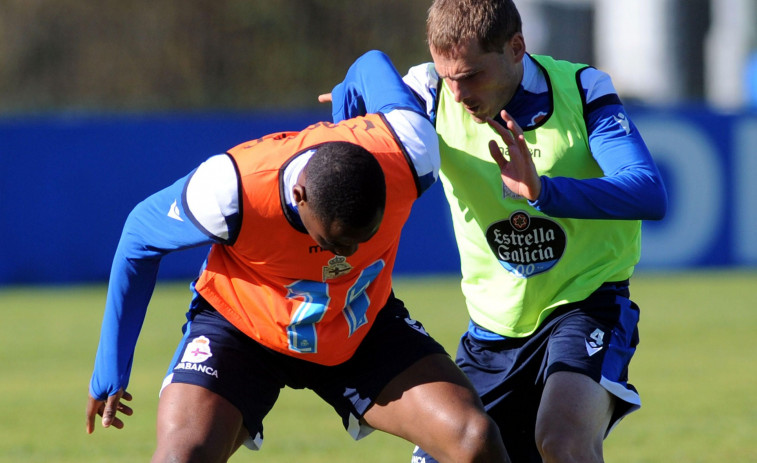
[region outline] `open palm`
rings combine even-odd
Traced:
[[[490,154],[500,168],[501,176],[505,186],[513,192],[530,200],[537,200],[541,191],[541,182],[525,141],[522,130],[506,111],[502,110],[501,115],[508,127],[505,127],[491,117],[487,119],[487,123],[499,134],[507,147],[510,159],[508,161],[499,147],[499,143],[495,139],[489,142]]]

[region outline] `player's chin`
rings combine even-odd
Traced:
[[[466,107],[466,110],[470,115],[474,122],[480,124],[485,123],[489,115],[483,111],[482,111],[480,107],[476,107],[470,108]]]
[[[488,116],[489,115],[475,114],[471,114],[471,116],[474,122],[480,124],[486,123]]]

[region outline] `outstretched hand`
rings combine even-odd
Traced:
[[[88,397],[88,401],[86,409],[86,433],[91,434],[94,430],[95,415],[102,416],[102,426],[106,428],[112,426],[121,430],[124,426],[124,422],[115,415],[119,412],[130,417],[133,413],[132,409],[121,401],[132,401],[132,395],[121,388],[116,394],[108,397],[106,401],[98,400],[90,396]]]
[[[507,129],[489,116],[486,121],[501,137],[507,147],[510,160],[505,159],[502,151],[499,147],[499,143],[495,139],[489,142],[490,154],[500,168],[502,180],[506,187],[513,192],[530,200],[535,200],[539,197],[541,190],[541,181],[537,172],[524,138],[522,129],[506,111],[502,109],[501,116],[507,125]]]
[[[318,99],[319,103],[328,103],[332,102],[332,94],[330,93],[325,93],[327,94],[322,94],[318,96]]]

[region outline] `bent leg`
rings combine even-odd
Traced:
[[[484,411],[477,394],[468,380],[450,358],[442,354],[434,354],[425,357],[408,368],[392,380],[382,391],[375,403],[364,413],[364,420],[372,427],[403,438],[421,447],[440,462],[464,463],[469,462],[509,462],[507,455],[496,425]]]
[[[603,463],[603,441],[612,417],[615,400],[613,396],[600,385],[585,375],[572,372],[562,371],[551,374],[547,379],[537,417],[536,428],[536,442],[545,463],[571,463],[575,462],[588,463]]]
[[[241,445],[249,434],[243,426],[242,415],[232,404],[222,397],[202,387],[190,384],[172,383],[165,387],[161,394],[158,408],[157,431],[157,448],[152,458],[152,463],[165,462],[226,462]]]

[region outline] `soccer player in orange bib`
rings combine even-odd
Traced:
[[[120,415],[130,415],[128,384],[135,346],[155,284],[159,262],[166,253],[208,244],[212,245],[198,278],[192,284],[193,296],[182,338],[163,384],[158,410],[157,447],[152,461],[225,461],[242,445],[258,450],[263,441],[263,421],[284,386],[311,389],[336,409],[352,438],[360,439],[376,428],[419,445],[442,462],[508,461],[497,427],[484,411],[473,387],[441,347],[393,294],[391,276],[402,228],[414,202],[437,178],[439,163],[437,136],[426,114],[384,53],[368,52],[349,69],[348,78],[331,92],[335,107],[342,104],[363,115],[336,124],[321,122],[298,132],[277,133],[244,143],[210,158],[182,179],[138,204],[128,217],[113,262],[99,346],[89,390],[85,429],[91,434],[98,413],[104,426],[124,427]],[[370,77],[381,74],[379,83]]]

